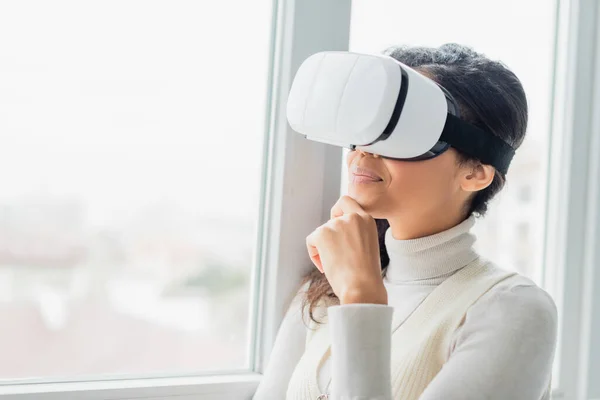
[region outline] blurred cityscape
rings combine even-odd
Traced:
[[[95,374],[178,372],[182,373],[210,369],[235,369],[246,364],[248,333],[249,282],[254,244],[254,221],[231,221],[186,215],[165,203],[148,210],[138,210],[118,225],[97,229],[87,226],[85,205],[77,200],[37,197],[21,199],[18,203],[0,205],[0,317],[3,327],[0,331],[0,353],[7,362],[0,362],[1,379],[41,377],[59,377]]]

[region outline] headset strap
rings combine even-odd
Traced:
[[[516,151],[506,142],[496,135],[485,131],[448,113],[446,121],[440,140],[449,144],[453,147],[468,155],[476,158],[484,164],[491,165],[504,176],[507,172],[511,161]]]

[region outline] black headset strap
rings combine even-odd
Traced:
[[[453,147],[468,155],[476,158],[484,164],[493,165],[497,171],[504,175],[507,173],[511,161],[516,151],[507,143],[499,137],[462,120],[448,112],[447,119],[440,140],[449,144]]]

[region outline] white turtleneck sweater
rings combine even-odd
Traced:
[[[524,276],[503,281],[491,289],[469,308],[463,323],[454,333],[447,362],[422,395],[419,400],[508,400],[546,400],[550,398],[549,388],[557,331],[557,312],[553,301],[549,295]],[[395,240],[388,229],[385,241],[390,260],[384,281],[388,294],[388,305],[349,305],[333,306],[328,309],[332,350],[336,358],[335,363],[328,357],[319,370],[318,379],[319,389],[324,390],[332,377],[337,381],[336,387],[352,387],[355,393],[345,393],[352,399],[366,400],[390,386],[389,375],[381,372],[390,365],[390,347],[392,331],[406,320],[429,293],[447,278],[479,256],[472,248],[476,238],[470,232],[475,218],[469,219],[449,230],[429,237],[411,240]],[[302,288],[289,309],[280,328],[267,369],[253,400],[285,399],[288,383],[296,365],[304,351],[306,336],[306,316],[301,313]],[[364,349],[368,349],[369,361],[361,364],[353,363],[354,354],[365,354]]]

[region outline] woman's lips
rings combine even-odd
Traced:
[[[352,177],[352,183],[356,184],[358,183],[365,184],[372,183],[376,183],[383,182],[380,180],[376,180],[370,177],[368,177],[361,175],[357,175],[353,174]]]
[[[376,183],[381,182],[384,180],[372,171],[365,168],[355,166],[351,170],[352,183]]]

